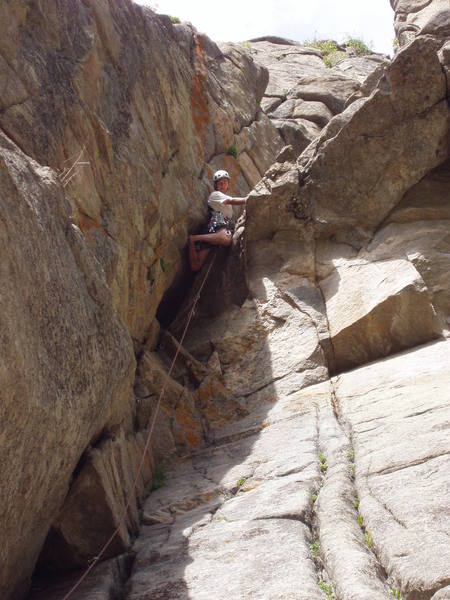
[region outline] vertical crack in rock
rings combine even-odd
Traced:
[[[321,453],[319,459],[324,478],[317,501],[316,514],[320,556],[326,569],[337,599],[368,598],[375,600],[386,600],[391,597],[384,570],[373,551],[373,540],[369,531],[365,529],[358,511],[358,499],[355,488],[353,469],[354,451],[349,438],[345,431],[348,427],[340,412],[333,381],[330,380],[330,402],[321,404],[319,413]]]

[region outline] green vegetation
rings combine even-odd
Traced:
[[[400,594],[400,591],[395,588],[391,588],[393,589],[391,590],[394,597],[395,598],[398,600],[402,600],[402,598]]]
[[[314,48],[322,52],[322,54],[327,55],[334,52],[338,52],[338,46],[336,42],[332,40],[319,40],[315,39],[313,40],[307,40],[303,42],[303,45],[307,47]]]
[[[235,145],[231,143],[227,150],[227,154],[232,156],[236,159],[237,159],[239,155],[239,151]]]
[[[364,535],[364,538],[367,546],[371,549],[373,548],[373,539],[371,533],[368,531],[366,531]]]
[[[160,259],[160,266],[162,271],[165,272],[166,272],[166,268],[165,263],[162,257]]]
[[[180,24],[181,22],[181,21],[178,17],[174,16],[170,16],[170,19],[173,24]]]
[[[241,44],[243,47],[249,50],[251,49],[251,43],[248,41],[242,41]]]
[[[225,516],[219,513],[215,515],[214,519],[221,522],[223,521],[227,522],[228,520]]]
[[[154,474],[153,472],[152,483],[152,491],[159,489],[164,484],[165,480],[165,475],[164,468],[160,465],[156,466]]]
[[[246,477],[241,477],[237,482],[237,488],[240,489],[245,483],[247,479]]]
[[[357,522],[360,527],[363,527],[363,519],[362,515],[359,515],[357,518]]]
[[[322,53],[322,57],[326,66],[330,68],[334,66],[340,60],[345,57],[345,50],[340,50],[336,42],[332,40],[315,40],[317,39],[303,42],[303,45],[308,47],[317,49]]]
[[[314,504],[317,500],[318,496],[315,492],[312,496],[312,501]]]
[[[327,464],[325,455],[323,453],[319,453],[320,469],[321,473],[324,474],[327,472],[328,466]]]
[[[314,557],[316,557],[318,553],[319,549],[319,543],[317,539],[310,544],[310,550]]]
[[[346,48],[352,49],[357,56],[371,55],[372,51],[369,44],[368,46],[363,40],[356,38],[350,38],[341,44]]]
[[[359,508],[359,500],[357,499],[355,499],[354,503],[354,507],[357,511]]]
[[[350,461],[350,462],[354,462],[354,451],[352,447],[351,449],[349,449],[347,454]]]
[[[320,580],[318,583],[319,588],[327,595],[327,599],[329,600],[333,600],[334,599],[334,595],[333,590],[331,585],[327,583],[323,580]]]
[[[370,43],[369,45],[359,38],[349,38],[340,44],[333,40],[319,40],[315,39],[311,40],[307,40],[303,42],[303,46],[317,49],[321,52],[325,65],[330,68],[336,65],[341,60],[347,56],[347,50],[351,50],[353,55],[360,56],[371,54]]]

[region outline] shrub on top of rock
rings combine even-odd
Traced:
[[[349,38],[341,44],[339,44],[334,40],[318,40],[316,39],[302,42],[304,46],[314,48],[320,50],[323,59],[326,66],[330,68],[334,67],[340,60],[342,60],[348,56],[364,56],[372,53],[370,46],[361,39],[357,38]]]

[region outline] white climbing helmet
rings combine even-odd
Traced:
[[[215,183],[221,179],[225,178],[229,180],[230,180],[230,177],[227,171],[223,170],[219,170],[214,173],[213,178],[214,183]]]

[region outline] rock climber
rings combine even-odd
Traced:
[[[210,218],[208,223],[205,228],[205,233],[189,236],[189,260],[190,266],[193,271],[199,271],[203,265],[211,249],[211,245],[226,246],[230,246],[232,242],[232,238],[234,230],[233,213],[232,205],[245,205],[248,197],[242,198],[232,197],[226,194],[229,186],[230,177],[227,171],[223,170],[218,170],[213,174],[214,190],[210,195],[208,199],[208,206],[210,210]]]

